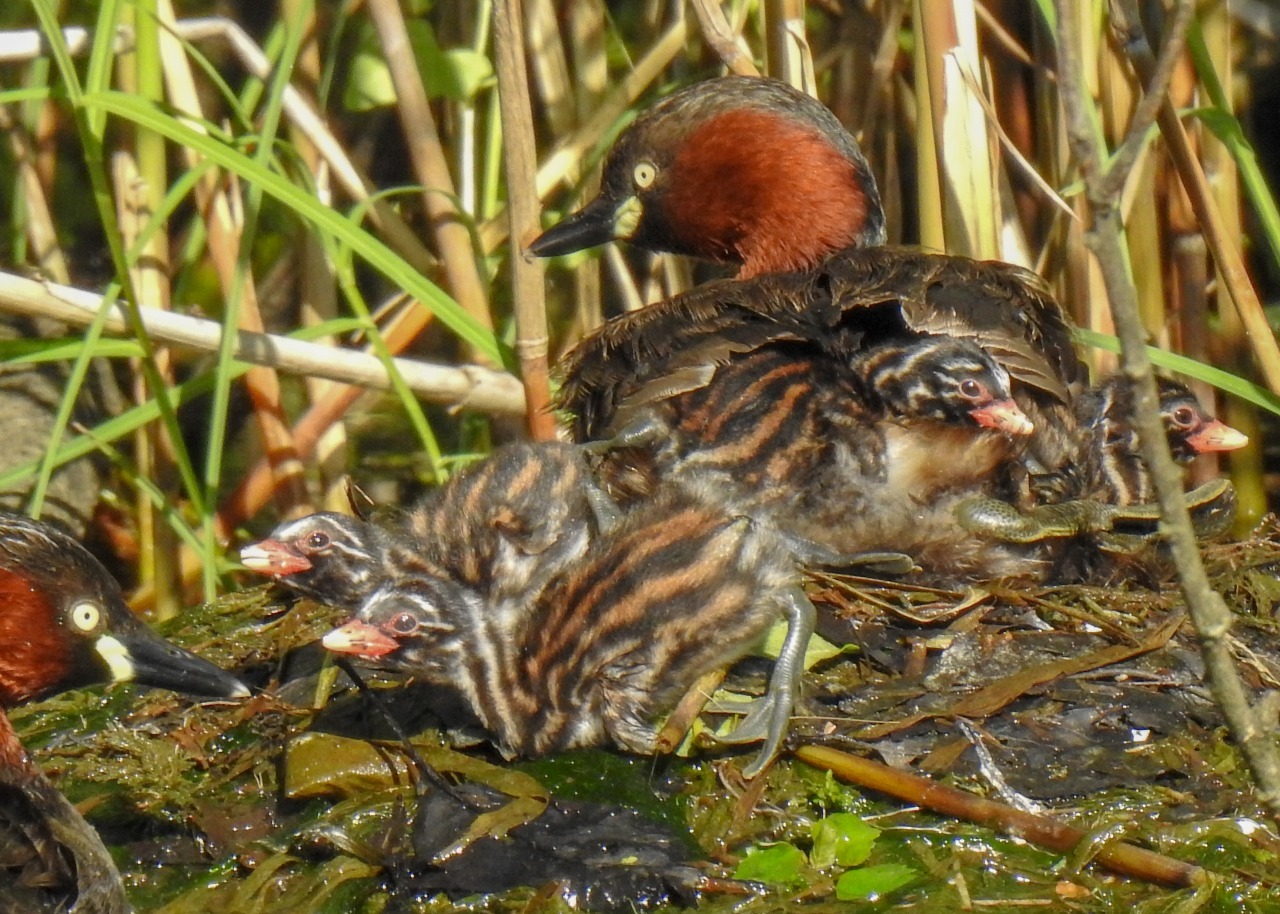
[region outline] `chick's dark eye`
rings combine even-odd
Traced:
[[[1195,422],[1195,412],[1189,407],[1180,407],[1173,412],[1172,417],[1174,424],[1181,428],[1189,428],[1193,426]]]
[[[395,616],[390,622],[390,628],[398,634],[405,635],[412,634],[418,628],[416,619],[411,613],[402,613]]]
[[[316,549],[320,549],[329,545],[330,540],[328,536],[321,532],[313,532],[306,537],[306,544],[309,548]]]
[[[965,379],[960,384],[959,388],[962,395],[967,398],[972,399],[976,399],[980,397],[984,394],[984,388],[982,384],[976,380],[972,379]]]

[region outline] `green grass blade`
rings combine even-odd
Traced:
[[[138,309],[137,298],[130,279],[129,265],[116,217],[104,153],[105,112],[85,107],[86,92],[80,81],[62,32],[57,12],[49,0],[33,0],[33,5],[51,55],[72,108],[99,219],[124,297],[127,313],[134,336],[145,352],[139,364],[158,408],[157,416],[164,424],[172,440],[175,461],[187,495],[200,513],[204,513],[202,491],[185,446],[166,384],[156,365],[153,345],[150,340]],[[100,5],[98,26],[87,72],[87,84],[94,87],[105,85],[112,69],[117,3],[113,0]]]
[[[264,191],[320,230],[334,236],[350,247],[390,281],[430,309],[440,320],[460,337],[497,362],[508,364],[510,359],[492,333],[482,328],[440,289],[420,275],[411,265],[367,231],[349,222],[310,194],[237,150],[176,120],[154,105],[123,93],[105,92],[86,98],[85,103],[162,133],[174,142],[194,149],[246,181],[260,186]]]
[[[1280,398],[1268,390],[1224,370],[1185,356],[1148,346],[1147,350],[1153,364],[1210,384],[1221,390],[1280,416]],[[1075,332],[1076,339],[1081,343],[1111,352],[1120,352],[1120,346],[1117,337],[1078,327]]]
[[[1188,44],[1198,76],[1211,102],[1211,107],[1192,110],[1190,114],[1205,124],[1228,150],[1237,167],[1248,198],[1257,216],[1269,249],[1275,262],[1280,265],[1280,210],[1262,172],[1256,152],[1246,137],[1239,121],[1232,112],[1229,101],[1217,76],[1217,72],[1198,23],[1194,23],[1188,35]]]
[[[55,467],[95,452],[97,441],[114,441],[135,431],[147,423],[156,421],[161,415],[161,408],[157,398],[152,398],[92,428],[92,435],[79,435],[63,444],[53,458]],[[213,382],[212,374],[204,374],[170,388],[167,399],[171,406],[179,406],[211,390]],[[33,461],[11,469],[0,476],[0,489],[22,484],[39,471],[41,461]],[[239,365],[240,372],[248,371],[249,365]]]
[[[112,285],[107,288],[97,313],[85,333],[82,347],[74,362],[54,420],[49,442],[45,450],[28,503],[28,512],[37,518],[41,512],[48,487],[55,469],[54,458],[75,408],[106,320],[117,297],[118,287]]]
[[[72,361],[88,348],[91,358],[137,358],[141,356],[142,349],[134,342],[125,340],[97,340],[91,348],[87,347],[84,339],[80,337],[0,340],[0,362],[8,366]]]

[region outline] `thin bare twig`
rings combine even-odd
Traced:
[[[795,756],[808,764],[831,771],[846,781],[896,797],[943,814],[1001,829],[1022,839],[1063,853],[1076,850],[1090,838],[1087,832],[1052,818],[1033,814],[935,782],[929,779],[825,746],[807,745],[795,749]],[[1091,859],[1114,872],[1175,886],[1193,886],[1203,884],[1208,876],[1202,868],[1121,841],[1112,841],[1101,845]]]
[[[1280,348],[1245,268],[1238,243],[1226,226],[1203,170],[1197,160],[1190,141],[1173,105],[1166,99],[1159,109],[1157,119],[1175,167],[1233,304],[1246,330],[1254,358],[1269,388],[1280,394]],[[1137,11],[1130,7],[1121,17],[1122,41],[1136,69],[1143,76],[1154,72],[1158,66],[1141,31]]]
[[[1171,546],[1186,602],[1201,643],[1213,691],[1258,784],[1259,798],[1276,814],[1280,814],[1280,764],[1268,733],[1260,727],[1231,657],[1228,636],[1232,617],[1220,595],[1213,590],[1203,567],[1184,499],[1180,472],[1172,460],[1157,406],[1157,393],[1133,286],[1125,266],[1116,188],[1124,181],[1103,168],[1104,153],[1088,119],[1078,32],[1072,19],[1077,14],[1072,0],[1054,0],[1058,18],[1059,83],[1071,146],[1083,172],[1092,223],[1085,240],[1097,259],[1109,295],[1114,322],[1122,345],[1122,367],[1135,384],[1135,423],[1142,440],[1144,461],[1150,467],[1162,512],[1162,528]],[[1170,32],[1161,57],[1180,54],[1182,45],[1178,32]],[[1151,81],[1147,92],[1164,97],[1169,86]],[[1175,24],[1193,4],[1191,0],[1179,0]]]
[[[358,351],[328,347],[284,337],[239,330],[234,355],[238,360],[273,367],[283,371],[329,379],[377,389],[390,389],[391,383],[381,360]],[[522,415],[526,409],[520,382],[510,374],[476,366],[452,367],[396,358],[392,361],[410,389],[431,401],[499,415]],[[45,317],[84,327],[94,319],[103,301],[100,295],[67,286],[43,283],[0,271],[0,311]],[[141,316],[149,336],[160,343],[216,353],[223,328],[216,322],[144,307]],[[123,315],[124,305],[115,305],[104,327],[109,334],[128,335],[131,328]]]
[[[1180,62],[1187,32],[1193,17],[1194,5],[1186,3],[1178,3],[1166,23],[1164,46],[1159,57],[1147,71],[1141,74],[1147,85],[1147,90],[1135,108],[1124,140],[1112,155],[1110,164],[1101,177],[1097,192],[1110,198],[1120,195],[1146,142],[1146,136],[1162,107],[1169,104],[1167,92],[1175,70]],[[1126,47],[1131,47],[1136,43],[1147,45],[1140,22],[1135,19],[1125,22],[1120,17],[1121,5],[1112,5],[1112,22],[1122,28]]]

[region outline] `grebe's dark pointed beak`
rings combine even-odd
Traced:
[[[620,203],[615,199],[600,195],[577,212],[570,215],[544,232],[528,246],[529,253],[539,257],[561,256],[603,244],[618,238],[631,237],[638,223],[639,201],[633,196]]]
[[[1197,453],[1229,451],[1245,447],[1249,442],[1248,436],[1218,420],[1214,419],[1205,423],[1193,434],[1187,437],[1187,444]]]
[[[135,624],[113,625],[112,630],[100,635],[94,643],[94,648],[106,664],[112,681],[127,681],[196,696],[220,698],[240,698],[249,696],[249,690],[240,680],[206,660],[165,640],[140,622]]]

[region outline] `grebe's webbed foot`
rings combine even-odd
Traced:
[[[743,771],[748,778],[758,775],[780,751],[788,730],[804,668],[805,652],[814,628],[816,611],[809,599],[798,586],[792,586],[783,592],[782,602],[788,623],[788,630],[774,668],[766,695],[752,704],[749,712],[732,733],[717,739],[730,745],[761,741],[765,742],[756,757]]]

